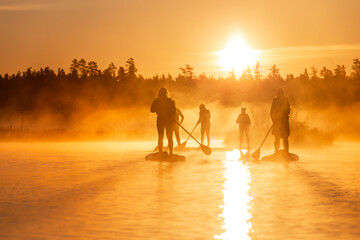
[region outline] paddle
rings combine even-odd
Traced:
[[[209,155],[213,152],[212,151],[211,148],[204,145],[200,143],[197,139],[192,136],[192,134],[187,131],[184,127],[179,124],[181,123],[176,122],[185,132],[189,134],[189,136],[191,136],[200,146],[200,147],[204,154]]]
[[[192,134],[196,128],[198,124],[197,123],[187,138],[186,141],[185,141],[179,145],[180,150],[181,149],[185,148],[186,144],[190,137],[190,134]]]
[[[252,155],[252,156],[255,160],[259,160],[260,156],[260,150],[265,141],[273,127],[272,125],[271,127],[267,133],[263,141],[260,146]]]
[[[190,135],[189,135],[187,139],[185,140],[187,141],[185,141],[178,146],[178,149],[184,149],[186,145],[186,144],[190,137]],[[193,129],[190,134],[191,134],[193,133],[196,128],[198,124],[197,123]],[[158,151],[158,146],[156,146],[154,150],[154,151]],[[178,124],[180,125],[179,122]]]

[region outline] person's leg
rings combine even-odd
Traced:
[[[288,138],[286,137],[284,138],[283,139],[283,143],[285,152],[289,153],[289,147]]]
[[[168,124],[166,128],[166,132],[168,141],[169,153],[171,156],[173,153],[173,126],[172,124]]]
[[[157,123],[158,139],[158,146],[159,152],[162,152],[163,146],[164,129],[164,125],[159,123]]]
[[[209,148],[210,144],[210,125],[206,128],[207,141],[207,145]]]
[[[275,137],[275,145],[274,143],[275,149],[275,154],[278,153],[279,149],[280,141],[280,137],[276,136]]]
[[[174,126],[174,131],[177,142],[178,147],[181,143],[180,141],[179,130],[179,126],[177,125]]]
[[[201,127],[201,145],[203,145],[204,139],[205,130],[202,124]]]
[[[244,129],[242,128],[240,128],[239,131],[240,136],[238,137],[240,137],[239,141],[239,145],[240,149],[241,150],[243,146],[243,141]]]
[[[250,146],[249,133],[249,128],[245,128],[244,130],[246,139],[247,141],[247,149],[250,150]]]

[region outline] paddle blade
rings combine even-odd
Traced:
[[[256,160],[259,160],[260,156],[260,149],[258,149],[252,154],[252,158]]]
[[[186,146],[187,141],[186,143],[186,141],[184,142],[179,145],[178,146],[179,149],[184,149]]]
[[[205,155],[211,155],[212,152],[211,148],[204,145],[200,145],[201,150],[202,150]]]

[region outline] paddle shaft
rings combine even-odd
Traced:
[[[192,136],[192,134],[187,131],[180,123],[176,121],[176,122],[185,132],[189,134],[189,136],[190,136],[201,146],[202,145],[196,138]]]
[[[273,127],[273,124],[267,133],[259,148],[260,149],[263,145],[269,134]]]
[[[184,143],[186,143],[189,139],[191,135],[194,131],[196,128],[198,124],[197,123],[189,135]],[[180,126],[180,123],[179,124]],[[185,131],[186,131],[186,130],[185,129]]]

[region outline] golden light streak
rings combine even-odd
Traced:
[[[222,234],[214,236],[215,239],[223,239],[229,240],[234,239],[250,240],[249,232],[250,232],[252,226],[250,220],[252,216],[249,211],[251,198],[249,194],[251,178],[248,167],[243,163],[239,161],[234,161],[235,158],[238,158],[237,154],[241,155],[239,150],[228,152],[226,156],[227,160],[223,162],[225,170],[224,175],[225,180],[223,193],[224,195],[224,205],[222,206],[223,210],[221,216],[224,220],[223,229],[225,230]]]

